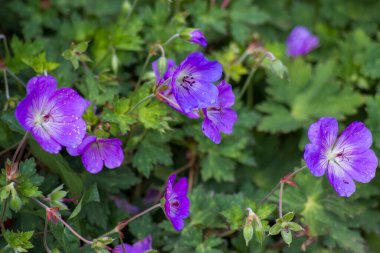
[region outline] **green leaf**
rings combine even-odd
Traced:
[[[234,175],[235,163],[233,160],[223,157],[222,157],[215,153],[211,152],[205,156],[202,160],[201,162],[201,166],[202,170],[201,171],[202,178],[205,182],[206,181],[212,178],[216,180],[217,182],[226,181],[233,181],[234,179]]]
[[[80,241],[79,240],[69,229],[65,228],[64,227],[63,234],[63,247],[66,253],[67,252],[74,253],[79,252]]]
[[[284,221],[288,221],[288,222],[293,220],[293,219],[295,215],[295,213],[293,212],[289,212],[282,217],[282,218]]]
[[[280,233],[282,229],[281,224],[277,223],[275,224],[270,228],[269,233],[271,235],[276,235]]]
[[[292,243],[292,234],[291,230],[287,230],[285,229],[281,231],[281,235],[285,243],[289,245]]]
[[[133,157],[132,162],[134,166],[142,174],[146,177],[148,177],[155,166],[160,164],[168,166],[172,165],[172,155],[169,147],[166,142],[168,141],[165,138],[161,137],[160,133],[156,132],[151,132],[145,136],[145,137],[138,146],[137,151]]]
[[[73,196],[80,196],[82,191],[83,184],[81,179],[78,174],[73,171],[70,167],[67,161],[59,154],[55,155],[48,153],[41,149],[37,142],[30,140],[29,143],[31,147],[31,150],[34,156],[46,166],[54,173],[60,175],[64,182],[67,186],[72,197]]]
[[[82,207],[91,202],[100,202],[99,192],[98,191],[97,186],[96,184],[92,184],[86,192],[85,192],[80,201],[74,210],[69,218],[69,219],[73,219],[74,218],[79,214],[82,209]]]
[[[296,232],[301,231],[303,230],[302,226],[294,222],[291,222],[287,223],[287,225],[289,228],[291,230]]]
[[[34,231],[22,232],[14,232],[7,230],[6,229],[3,233],[4,238],[10,247],[16,252],[28,252],[28,249],[34,248],[30,240],[32,238]]]
[[[284,133],[296,130],[307,124],[323,116],[329,115],[341,119],[347,115],[355,113],[357,108],[364,102],[363,97],[348,86],[341,86],[335,76],[337,66],[334,61],[320,62],[313,71],[310,65],[304,62],[301,58],[297,58],[296,60],[289,64],[289,81],[279,79],[273,76],[268,77],[269,89],[268,87],[267,92],[271,97],[257,107],[261,112],[265,113],[259,125],[259,130],[274,133],[280,132]]]
[[[33,68],[34,71],[38,74],[44,74],[44,71],[50,72],[56,69],[59,65],[59,63],[53,62],[49,62],[46,58],[46,56],[45,51],[37,56],[34,57],[24,58],[23,61],[25,64]]]

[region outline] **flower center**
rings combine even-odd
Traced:
[[[196,82],[194,78],[190,73],[184,72],[185,73],[181,73],[178,77],[177,80],[181,86],[187,90],[188,90],[189,85],[191,88],[195,82]]]
[[[52,120],[52,116],[49,114],[38,114],[37,116],[36,114],[35,120],[35,124],[42,125],[40,124],[46,123]]]

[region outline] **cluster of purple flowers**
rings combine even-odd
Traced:
[[[222,80],[216,87],[214,83],[220,79],[223,71],[220,63],[216,61],[210,61],[200,52],[193,52],[187,56],[185,60],[177,67],[173,59],[167,61],[167,67],[165,72],[161,74],[158,67],[158,61],[153,62],[153,68],[156,78],[156,96],[179,112],[193,119],[203,118],[202,130],[205,135],[214,142],[218,144],[221,142],[221,137],[220,132],[227,134],[232,134],[233,126],[237,119],[237,115],[235,111],[230,108],[234,105],[235,97],[231,85]]]
[[[26,131],[31,132],[33,136],[43,149],[48,152],[58,154],[64,145],[71,155],[81,155],[84,166],[91,173],[97,173],[101,171],[104,165],[110,169],[115,168],[120,166],[124,158],[120,139],[101,139],[94,136],[86,136],[86,122],[81,118],[86,109],[91,103],[83,98],[74,90],[70,88],[63,88],[57,89],[57,82],[55,78],[51,76],[38,76],[31,79],[27,85],[27,95],[18,105],[16,109],[16,117],[19,122]]]

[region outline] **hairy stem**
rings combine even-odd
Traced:
[[[180,36],[179,35],[178,33],[176,34],[175,34],[171,37],[165,42],[161,45],[164,46],[168,44],[176,38]]]
[[[277,189],[281,184],[281,179],[272,190],[258,203],[261,204],[262,204],[268,200],[270,196],[272,196]],[[285,177],[290,178],[291,178],[298,174],[300,172],[307,168],[307,166],[304,166],[302,167],[298,169],[297,169]]]
[[[10,98],[8,83],[7,74],[5,67],[3,70],[4,80],[5,90],[5,94],[6,98],[8,101]]]
[[[149,62],[152,56],[152,55],[153,54],[149,53],[145,61],[142,69],[139,76],[136,86],[136,88],[140,86],[139,85],[141,84],[143,73],[144,75],[145,69],[146,69]]]
[[[65,227],[71,231],[74,235],[75,236],[82,241],[87,244],[92,244],[93,242],[89,240],[88,240],[83,237],[77,232],[67,223],[58,215],[55,215],[55,216]],[[41,202],[37,199],[36,198],[32,198],[33,200],[47,211],[50,209],[50,208]]]
[[[258,68],[266,57],[267,57],[267,54],[264,54],[260,59],[252,68],[244,84],[242,89],[238,95],[237,98],[237,100],[241,99],[247,89],[251,83],[251,81]]]
[[[282,210],[282,206],[283,192],[284,183],[282,182],[280,182],[279,198],[279,209],[278,207],[279,212],[279,216],[281,219],[283,214]]]
[[[125,248],[123,240],[122,235],[123,234],[119,233],[119,238],[121,245],[122,251],[123,253],[127,253]]]
[[[47,215],[45,218],[45,222],[43,234],[43,244],[45,249],[48,253],[52,252],[51,251],[48,245],[47,240],[47,236],[48,222]]]
[[[131,16],[133,12],[134,11],[137,4],[138,0],[134,0],[134,2],[132,4],[130,12],[127,14],[126,20],[128,20]]]
[[[17,148],[12,158],[12,161],[11,164],[13,170],[13,166],[19,153],[21,149],[21,148],[26,141],[28,137],[28,132],[25,132],[25,133],[23,137],[19,143]]]
[[[154,94],[150,94],[150,95],[142,99],[133,106],[128,112],[129,113],[133,112],[137,107],[145,102],[150,99],[154,97],[155,96]]]
[[[25,82],[20,79],[17,75],[13,73],[10,69],[6,68],[6,70],[10,75],[11,76],[24,87],[26,87],[26,86]]]
[[[161,203],[159,203],[147,209],[124,221],[119,222],[119,223],[113,231],[118,232],[119,232],[131,222],[140,217],[148,213],[157,208],[161,207]]]

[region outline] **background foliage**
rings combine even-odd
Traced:
[[[113,228],[119,221],[132,215],[131,204],[141,210],[157,202],[150,194],[161,190],[169,174],[182,167],[181,174],[190,177],[191,186],[191,216],[181,234],[174,231],[161,212],[150,214],[132,223],[124,230],[126,242],[131,243],[152,234],[155,248],[162,252],[188,253],[257,252],[300,252],[301,248],[311,252],[379,252],[380,220],[378,175],[370,184],[359,186],[357,192],[349,199],[338,198],[325,178],[315,178],[306,170],[296,177],[297,187],[285,187],[284,197],[285,211],[295,211],[295,220],[306,229],[294,234],[292,247],[287,247],[280,236],[268,237],[261,245],[253,239],[246,248],[241,231],[248,206],[272,226],[277,216],[275,195],[264,204],[258,203],[280,178],[300,166],[308,125],[322,116],[335,116],[345,125],[354,120],[364,121],[373,133],[375,150],[379,155],[380,141],[380,95],[378,91],[380,76],[380,31],[379,1],[331,0],[289,1],[241,0],[237,1],[141,0],[134,6],[131,2],[119,0],[13,0],[2,2],[0,10],[0,32],[10,48],[1,47],[0,65],[2,78],[6,71],[10,90],[10,99],[6,98],[3,84],[0,95],[2,108],[0,126],[1,162],[11,157],[23,131],[14,118],[14,108],[26,93],[21,83],[45,69],[58,79],[60,86],[73,87],[94,104],[84,115],[90,129],[100,136],[122,138],[126,159],[122,167],[92,175],[85,171],[79,158],[69,156],[64,152],[60,155],[47,154],[31,139],[20,167],[25,173],[19,193],[6,212],[8,233],[4,234],[0,246],[11,245],[34,252],[43,252],[41,232],[43,232],[45,211],[27,199],[42,192],[47,195],[62,184],[68,198],[74,198],[77,203],[65,203],[68,209],[61,212],[71,225],[89,238],[94,238]],[[209,43],[205,51],[209,57],[218,59],[223,65],[225,73],[237,94],[258,60],[257,55],[252,55],[242,62],[236,62],[249,45],[259,45],[271,52],[288,67],[288,78],[282,80],[273,74],[265,61],[258,69],[247,92],[234,106],[239,116],[232,136],[223,136],[222,144],[216,145],[202,135],[199,121],[189,120],[159,101],[154,100],[127,114],[132,105],[150,93],[155,78],[150,68],[143,75],[144,85],[135,89],[145,59],[154,43],[163,42],[186,27],[198,27],[205,33]],[[304,25],[320,38],[320,47],[304,58],[292,59],[285,54],[285,39],[295,25]],[[49,245],[64,252],[94,252],[88,247],[79,248],[79,240],[61,225],[49,224]],[[166,47],[166,55],[179,62],[190,52],[201,49],[194,45],[176,39]]]

